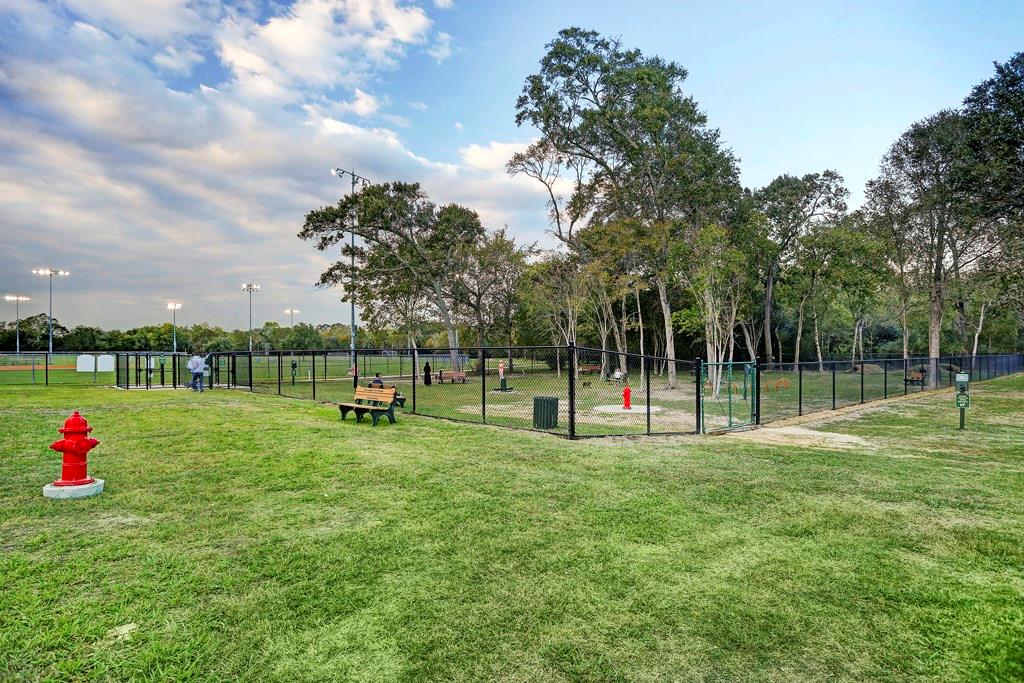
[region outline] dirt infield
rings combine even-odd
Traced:
[[[34,369],[38,371],[49,370],[76,370],[76,365],[50,365],[47,367],[40,363],[34,366],[30,364],[12,365],[0,365],[0,371],[23,371],[28,370],[30,371]]]

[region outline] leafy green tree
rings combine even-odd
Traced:
[[[772,308],[774,301],[774,289],[781,270],[791,258],[800,238],[814,223],[824,220],[835,220],[846,210],[845,199],[848,194],[841,176],[831,169],[820,173],[807,174],[801,177],[786,175],[779,176],[768,185],[755,193],[755,199],[760,210],[766,218],[764,225],[769,231],[761,242],[768,247],[764,261],[764,271],[763,336],[766,362],[771,363],[773,358],[772,333]]]
[[[577,28],[563,29],[548,46],[538,74],[528,76],[516,106],[516,124],[530,123],[540,131],[541,140],[509,163],[510,173],[524,173],[546,184],[551,200],[553,217],[568,216],[570,231],[566,233],[559,219],[554,227],[559,238],[571,243],[571,226],[588,216],[600,221],[636,219],[643,224],[647,238],[646,250],[663,314],[667,356],[675,359],[672,307],[669,295],[670,246],[713,218],[726,196],[737,187],[735,160],[721,145],[718,131],[707,127],[707,119],[694,100],[680,91],[687,74],[685,68],[657,57],[646,57],[638,50],[625,49],[619,41]],[[554,190],[564,168],[573,175],[573,192],[560,208]],[[676,387],[675,364],[669,363],[669,387]],[[606,296],[600,305],[611,307]]]
[[[474,243],[483,235],[484,230],[476,213],[453,203],[439,208],[429,200],[418,184],[396,183],[367,186],[341,199],[337,205],[312,211],[307,216],[299,237],[306,240],[314,240],[317,249],[323,251],[343,242],[348,231],[354,231],[365,243],[357,252],[356,273],[345,258],[332,264],[320,277],[320,285],[340,285],[367,271],[385,273],[395,278],[408,278],[432,298],[432,303],[448,332],[449,348],[458,347],[454,312],[450,293],[453,282],[465,266],[465,245]],[[453,364],[457,364],[457,354],[452,350]]]

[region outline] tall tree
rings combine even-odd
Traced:
[[[676,387],[675,348],[671,300],[669,296],[670,247],[682,230],[696,228],[711,217],[725,194],[736,186],[735,159],[721,147],[718,131],[708,128],[706,118],[693,99],[682,94],[681,85],[688,73],[680,65],[624,48],[619,41],[577,28],[564,29],[548,46],[539,73],[529,76],[517,102],[516,123],[529,123],[541,132],[541,140],[510,163],[510,172],[525,172],[545,183],[554,199],[552,178],[563,168],[571,168],[575,179],[565,214],[577,221],[590,214],[597,220],[639,220],[650,242],[647,250],[663,316],[670,387]],[[601,305],[610,307],[607,295]]]
[[[848,194],[841,176],[831,169],[820,173],[813,173],[798,177],[787,175],[780,176],[754,194],[759,208],[767,220],[766,225],[768,232],[765,242],[769,249],[765,256],[763,318],[763,335],[766,362],[771,363],[773,358],[772,331],[772,312],[775,285],[781,269],[791,257],[799,238],[815,222],[821,220],[834,220],[846,210],[845,199]]]
[[[323,251],[342,242],[350,230],[364,240],[355,271],[364,269],[387,273],[396,278],[408,278],[409,283],[418,285],[430,299],[447,331],[454,367],[457,363],[457,334],[450,292],[452,284],[466,266],[466,244],[475,244],[485,233],[476,212],[454,204],[438,207],[429,200],[418,184],[396,182],[366,186],[342,198],[337,205],[310,211],[298,236],[305,240],[314,240],[317,249]],[[320,277],[319,285],[340,285],[358,275],[343,257],[330,266]]]

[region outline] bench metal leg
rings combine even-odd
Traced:
[[[341,413],[341,419],[344,421],[347,415],[352,409],[349,407],[343,406],[339,406],[339,409]]]

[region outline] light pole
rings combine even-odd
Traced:
[[[298,309],[294,309],[290,308],[284,310],[284,313],[290,315],[290,326],[294,328],[294,315],[302,312]]]
[[[355,231],[351,232],[351,256],[352,278],[349,291],[350,303],[350,317],[351,321],[350,338],[350,352],[354,358],[356,345],[355,296],[354,290],[355,270]],[[370,182],[368,179],[357,174],[352,170],[346,170],[339,168],[333,168],[330,173],[341,179],[347,173],[351,178],[351,193],[355,194],[357,182],[363,184],[364,186]],[[358,219],[353,215],[353,227]]]
[[[251,353],[253,348],[252,339],[252,294],[255,292],[259,292],[261,287],[260,284],[252,283],[243,283],[241,289],[249,294],[249,352]]]
[[[45,276],[49,278],[49,301],[48,324],[49,329],[48,336],[48,345],[49,353],[53,354],[53,324],[52,309],[53,287],[53,276],[65,277],[69,276],[70,272],[62,270],[55,270],[51,268],[40,268],[31,270],[34,275]]]
[[[16,308],[16,354],[20,356],[20,310],[19,306],[21,302],[25,302],[30,301],[30,298],[26,296],[16,295],[5,295],[4,300],[10,302],[14,301]]]
[[[173,353],[177,353],[176,340],[176,312],[182,308],[182,303],[169,302],[165,305],[167,309],[172,311],[172,347]]]

